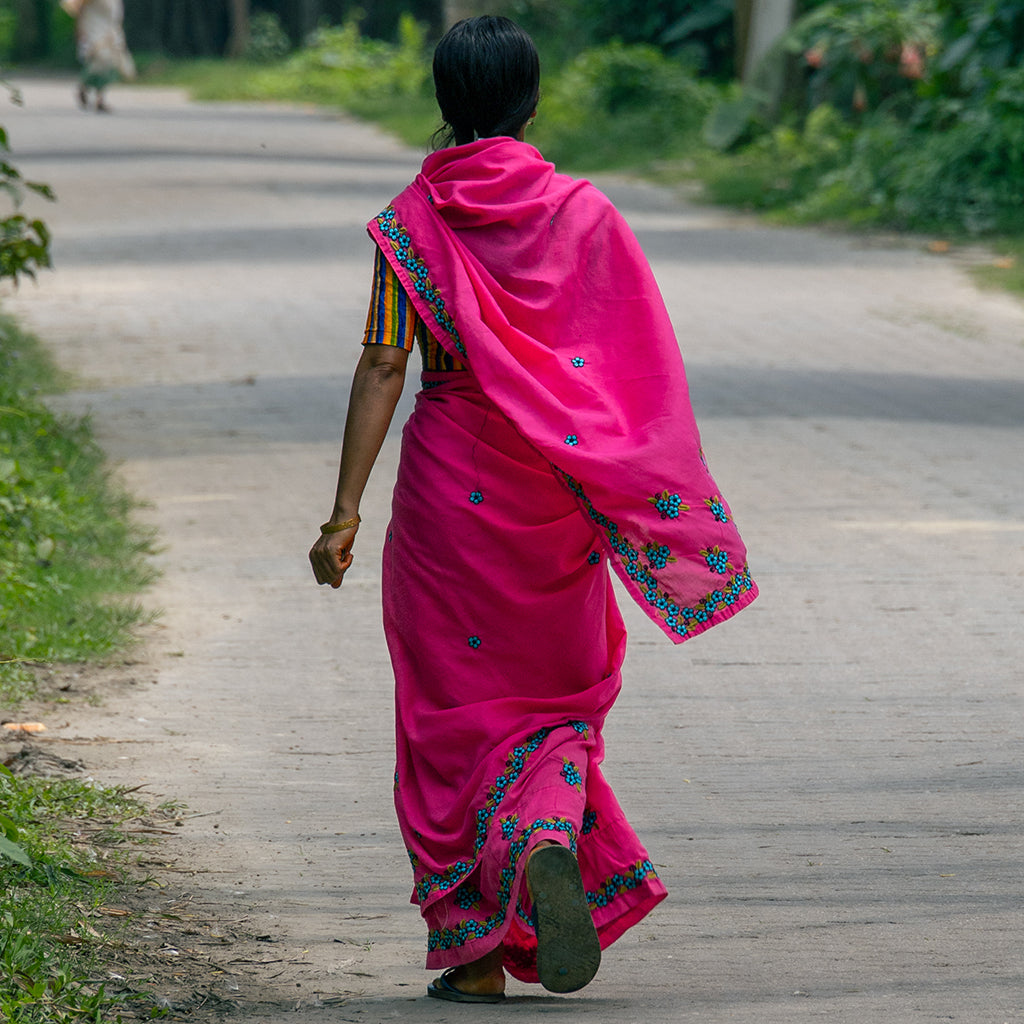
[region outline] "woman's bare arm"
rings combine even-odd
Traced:
[[[345,427],[335,504],[328,523],[340,523],[356,517],[364,489],[389,427],[403,388],[408,352],[400,347],[377,344],[365,345],[354,375]],[[358,528],[358,524],[341,531],[321,535],[310,550],[309,557],[318,584],[329,584],[335,588],[340,587],[345,573],[352,562],[351,548]]]

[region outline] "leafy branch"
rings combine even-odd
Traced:
[[[0,279],[11,279],[16,286],[23,275],[35,279],[37,269],[52,267],[50,255],[50,233],[44,221],[38,218],[29,218],[20,212],[28,194],[34,194],[53,202],[56,197],[49,185],[25,179],[19,171],[6,157],[11,151],[8,133],[0,124],[0,191],[7,194],[12,208],[11,212],[0,220]],[[2,83],[8,89],[11,102],[21,105],[21,95],[7,83]]]

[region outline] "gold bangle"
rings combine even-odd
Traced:
[[[340,523],[326,523],[321,525],[320,530],[322,535],[330,534],[340,532],[357,526],[361,521],[360,517],[357,513],[355,516]]]

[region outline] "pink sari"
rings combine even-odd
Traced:
[[[600,772],[603,722],[619,690],[625,635],[607,571],[609,563],[650,617],[677,643],[729,617],[757,596],[732,517],[704,463],[677,342],[652,275],[636,241],[610,203],[591,185],[556,174],[531,146],[500,137],[432,154],[413,183],[368,228],[438,341],[470,370],[427,375],[405,432],[384,563],[384,622],[396,678],[397,749],[396,808],[414,871],[414,896],[428,925],[428,968],[441,968],[475,959],[502,944],[510,973],[535,982],[535,944],[522,872],[536,842],[554,838],[576,851],[601,944],[606,947],[665,897],[665,889]]]

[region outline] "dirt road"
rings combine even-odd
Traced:
[[[670,900],[608,952],[599,979],[576,997],[552,999],[516,983],[502,1015],[618,1021],[772,1024],[1024,1020],[1021,783],[1024,496],[1024,311],[1009,298],[976,292],[955,262],[903,246],[773,228],[689,206],[652,187],[606,182],[651,257],[676,323],[711,464],[740,519],[763,595],[749,613],[677,650],[630,608],[626,690],[608,726],[608,775],[670,888]],[[359,1021],[468,1019],[463,1009],[422,999],[423,935],[391,806],[391,679],[379,621],[379,558],[397,452],[397,425],[370,486],[355,567],[340,593],[315,588],[304,555],[329,508],[348,384],[365,314],[371,250],[362,227],[414,173],[421,157],[367,127],[302,109],[189,104],[175,91],[115,90],[110,118],[78,113],[67,82],[26,81],[26,106],[5,118],[23,171],[54,185],[55,272],[3,303],[45,339],[79,382],[70,407],[91,410],[99,436],[161,534],[161,580],[147,600],[164,612],[100,708],[81,707],[51,741],[87,760],[93,775],[187,802],[191,815],[169,845],[193,904],[216,921],[197,940],[226,972],[208,980],[249,1021]],[[218,948],[216,936],[234,929],[268,940]]]

